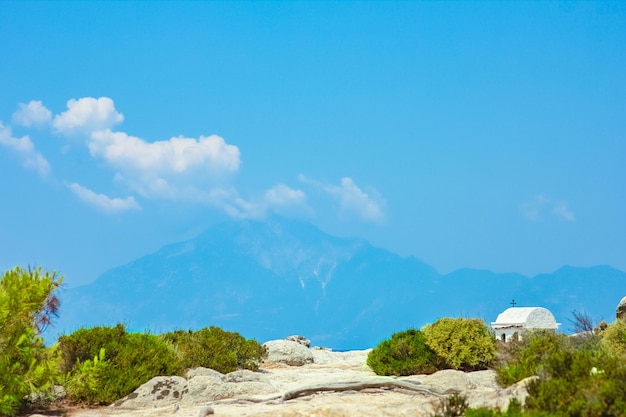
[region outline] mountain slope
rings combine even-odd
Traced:
[[[576,308],[611,320],[610,312],[626,291],[626,273],[607,267],[581,268],[565,267],[553,273],[530,278],[515,274],[497,274],[489,271],[461,270],[442,276],[431,267],[412,257],[404,258],[385,250],[373,247],[364,240],[333,237],[306,223],[276,218],[266,222],[244,221],[223,223],[188,241],[166,246],[155,253],[104,273],[93,283],[65,291],[62,295],[63,305],[56,332],[69,332],[78,327],[123,322],[134,330],[149,330],[157,333],[182,328],[197,328],[214,325],[263,341],[298,333],[309,337],[314,343],[339,349],[371,347],[397,330],[421,326],[443,316],[472,316],[491,321],[515,298],[524,305],[540,305],[550,308],[561,321],[566,320]]]

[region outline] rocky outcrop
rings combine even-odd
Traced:
[[[616,319],[621,320],[626,320],[626,297],[625,297],[623,298],[622,298],[616,309]]]
[[[277,390],[266,376],[246,370],[240,370],[224,375],[216,371],[205,368],[196,368],[187,372],[188,379],[180,377],[156,377],[141,386],[132,393],[114,403],[113,408],[133,409],[154,408],[169,406],[176,404],[183,406],[200,405],[219,400],[245,398],[262,395],[277,394]]]
[[[311,341],[303,336],[297,335],[288,336],[288,337],[284,339],[288,341],[293,341],[301,344],[308,348],[310,348],[311,344]]]
[[[313,363],[314,359],[311,350],[299,342],[288,340],[275,340],[267,342],[263,345],[267,351],[267,357],[263,360],[267,364],[283,364],[291,366],[304,366],[302,365]]]
[[[179,402],[187,388],[187,379],[177,376],[159,376],[152,379],[138,388],[130,394],[114,403],[112,407],[123,408],[148,408],[161,407],[175,404]]]
[[[211,369],[198,368],[188,371],[185,377],[159,377],[153,379],[107,409],[106,413],[90,414],[73,413],[71,417],[92,417],[97,414],[119,417],[149,417],[170,415],[174,412],[181,417],[204,416],[213,413],[226,417],[253,415],[260,417],[290,417],[308,415],[324,415],[374,417],[395,417],[402,414],[420,417],[433,416],[446,396],[456,393],[464,394],[470,406],[505,410],[513,397],[523,403],[527,395],[527,379],[507,388],[498,387],[495,371],[464,372],[453,370],[440,371],[430,375],[418,375],[403,377],[376,376],[366,364],[368,351],[334,352],[328,349],[308,348],[298,342],[284,340],[268,342],[270,352],[280,353],[264,363],[258,372],[241,370],[224,375]],[[301,363],[298,367],[287,363]]]

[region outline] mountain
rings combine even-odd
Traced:
[[[443,316],[479,316],[489,323],[515,298],[521,305],[536,305],[550,308],[565,328],[573,310],[584,311],[595,317],[612,321],[615,306],[626,292],[626,273],[606,266],[587,268],[564,267],[553,273],[528,278],[518,274],[499,274],[488,271],[465,269],[444,275],[414,257],[401,257],[386,250],[374,247],[365,240],[333,237],[306,223],[278,218],[267,221],[236,221],[220,224],[190,240],[166,246],[154,253],[106,272],[90,284],[65,290],[61,295],[63,303],[59,321],[47,338],[85,326],[124,323],[132,330],[147,330],[158,333],[178,329],[198,328],[214,325],[263,341],[295,334],[305,335],[316,344],[337,349],[370,348],[394,332],[411,327],[420,327]]]

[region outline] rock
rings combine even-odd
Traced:
[[[448,369],[439,371],[431,375],[426,376],[421,380],[422,384],[443,389],[467,390],[476,388],[477,386],[467,374],[461,371]]]
[[[312,347],[311,346],[311,341],[302,336],[298,335],[293,335],[288,337],[284,339],[288,341],[293,341],[301,344],[308,348]]]
[[[263,345],[267,350],[267,356],[264,361],[265,363],[274,364],[285,364],[291,366],[300,366],[314,362],[313,355],[309,349],[303,345],[297,342],[285,340],[275,340],[267,342]]]
[[[196,376],[209,376],[217,378],[222,378],[223,374],[215,370],[208,368],[200,367],[196,367],[198,368],[189,369],[186,373],[185,375],[187,379],[190,379]]]
[[[199,405],[204,404],[209,401],[215,401],[229,399],[251,398],[260,395],[265,395],[277,393],[278,391],[264,375],[247,370],[240,370],[224,375],[222,375],[217,372],[197,375],[189,379],[185,393],[181,401],[181,405]]]
[[[477,371],[471,372],[466,374],[472,382],[477,388],[490,388],[497,389],[501,388],[496,379],[497,375],[495,371],[491,370],[484,370],[482,371]]]
[[[211,401],[232,398],[232,395],[225,383],[221,379],[221,377],[217,378],[213,375],[209,376],[200,375],[192,378],[188,381],[186,392],[181,401],[181,405],[199,405]]]
[[[262,395],[274,394],[278,392],[276,388],[267,377],[261,374],[247,370],[240,370],[227,374],[222,377],[222,381],[225,383],[231,398],[247,398]]]
[[[154,378],[142,385],[133,392],[125,397],[115,402],[110,407],[131,409],[160,407],[172,405],[180,401],[184,394],[187,388],[187,382],[184,378],[176,376],[160,376]]]
[[[213,415],[214,413],[214,412],[213,408],[209,406],[206,406],[199,410],[199,412],[198,417],[205,417],[208,415]]]
[[[616,309],[616,319],[621,320],[626,320],[626,297],[625,297],[623,298],[622,298]]]

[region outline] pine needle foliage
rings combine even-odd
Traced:
[[[17,267],[4,273],[0,281],[0,415],[12,415],[25,405],[28,394],[51,392],[58,375],[54,358],[54,349],[46,348],[40,335],[41,330],[48,326],[56,315],[60,304],[55,292],[61,284],[62,280],[55,272],[44,272],[41,268],[31,269]]]

